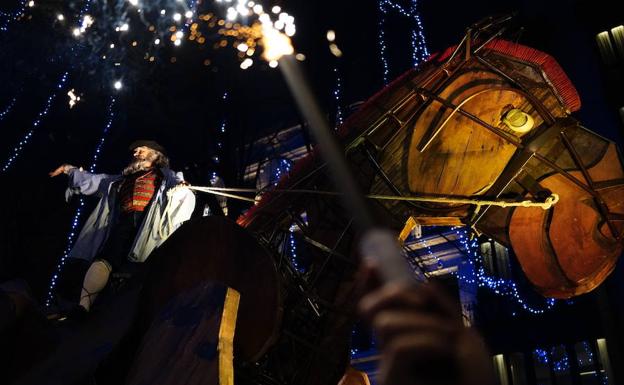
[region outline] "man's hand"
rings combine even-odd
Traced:
[[[458,308],[439,288],[427,283],[417,287],[403,286],[388,284],[378,287],[367,294],[361,299],[359,306],[361,314],[371,322],[379,341],[381,350],[380,371],[380,383],[386,385],[491,385],[493,379],[489,355],[477,333],[463,326]],[[376,269],[369,267],[373,274]]]
[[[63,164],[57,168],[49,173],[50,178],[51,177],[55,177],[63,173],[66,174],[67,174],[70,169],[75,168],[76,167],[68,164]]]

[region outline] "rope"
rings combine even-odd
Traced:
[[[421,196],[404,196],[382,195],[373,194],[365,195],[367,199],[418,202],[453,204],[469,204],[477,206],[478,211],[482,206],[515,207],[537,207],[548,210],[559,201],[559,195],[553,193],[543,202],[539,202],[531,200],[516,201],[496,200],[483,200],[467,198],[455,198],[451,197],[445,198],[441,197]],[[218,195],[255,203],[255,199],[241,196],[229,193],[229,192],[250,193],[258,194],[261,191],[254,189],[232,188],[206,187],[186,186],[192,190]],[[342,194],[337,192],[299,189],[273,189],[274,192],[301,194],[309,194],[331,196],[341,196]]]

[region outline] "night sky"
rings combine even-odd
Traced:
[[[106,108],[112,96],[116,98],[114,123],[104,145],[97,170],[116,173],[129,160],[128,143],[137,138],[156,139],[169,149],[174,169],[190,169],[192,184],[206,185],[210,171],[217,170],[229,186],[241,186],[246,154],[239,150],[243,144],[268,133],[301,123],[301,118],[278,71],[257,60],[251,69],[242,72],[232,47],[216,50],[188,42],[182,46],[161,49],[154,64],[144,60],[142,53],[128,48],[127,59],[122,69],[102,65],[89,45],[71,50],[77,43],[66,27],[55,21],[55,15],[61,11],[69,15],[79,7],[79,2],[40,0],[35,8],[28,11],[32,18],[10,24],[7,32],[0,32],[0,112],[16,97],[15,107],[1,122],[0,160],[5,161],[30,126],[63,73],[68,70],[70,79],[51,106],[50,113],[9,169],[1,174],[0,281],[16,277],[26,277],[38,296],[43,294],[54,266],[62,254],[76,202],[66,204],[62,196],[67,182],[63,177],[49,179],[47,173],[63,162],[87,166],[106,122]],[[511,12],[518,13],[508,37],[551,54],[557,59],[579,91],[583,105],[575,116],[587,127],[621,144],[624,137],[617,110],[624,102],[618,94],[618,84],[604,74],[594,35],[624,22],[614,3],[605,0],[583,1],[493,1],[448,2],[420,0],[420,11],[428,48],[431,54],[457,43],[469,25],[487,16]],[[296,17],[297,31],[294,42],[298,51],[306,55],[304,66],[320,103],[332,120],[336,107],[333,92],[335,85],[334,67],[339,69],[343,80],[342,108],[364,100],[383,86],[379,44],[379,13],[376,1],[282,1],[282,8]],[[390,78],[396,77],[411,66],[409,21],[393,15],[385,25]],[[330,28],[336,31],[338,45],[345,54],[339,60],[330,53],[325,35]],[[66,92],[73,87],[82,95],[82,101],[70,111]],[[223,149],[219,151],[216,146],[219,130],[225,118],[228,130],[222,137]],[[18,0],[2,1],[1,10],[16,9]],[[125,87],[116,93],[111,84],[121,76]],[[211,159],[216,155],[221,156],[219,165]],[[200,9],[211,10],[212,5],[203,4]],[[121,38],[116,44],[131,44]],[[229,95],[226,103],[222,97],[226,91]]]

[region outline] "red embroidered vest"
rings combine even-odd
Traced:
[[[121,205],[121,210],[126,213],[139,211],[140,212],[144,211],[149,204],[156,190],[160,184],[161,178],[160,174],[156,170],[152,169],[147,171],[134,173],[134,174],[124,177],[120,187],[119,193]]]

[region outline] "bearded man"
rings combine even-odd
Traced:
[[[69,187],[66,192],[67,201],[74,195],[99,195],[100,201],[88,219],[68,257],[93,261],[85,276],[78,308],[80,312],[89,311],[97,295],[106,285],[112,271],[119,269],[126,261],[143,263],[153,250],[162,244],[172,232],[191,216],[195,205],[195,196],[185,185],[182,173],[176,173],[169,169],[169,162],[164,148],[155,141],[147,140],[140,140],[133,142],[129,148],[133,154],[133,159],[120,175],[94,174],[68,164],[63,164],[49,174],[52,178],[63,173],[69,176]]]

